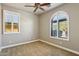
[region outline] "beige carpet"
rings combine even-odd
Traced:
[[[42,42],[38,41],[36,42],[31,43],[18,46],[10,48],[4,49],[3,49],[1,53],[0,51],[0,55],[5,56],[75,56],[77,55],[63,50],[55,47]]]

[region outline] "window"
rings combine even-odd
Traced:
[[[6,33],[19,33],[20,31],[20,14],[18,13],[6,10],[3,10],[3,32]]]
[[[69,17],[67,13],[63,11],[57,11],[59,12],[55,13],[51,19],[50,24],[50,37],[53,38],[61,39],[65,40],[69,40]]]

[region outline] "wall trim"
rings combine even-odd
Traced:
[[[64,50],[71,52],[75,54],[79,55],[79,52],[74,50],[72,50],[68,48],[62,46],[52,43],[48,42],[44,40],[42,40],[40,39],[41,42],[44,42],[51,45]]]
[[[4,46],[0,48],[0,51],[3,49],[12,47],[17,46],[24,44],[32,43],[33,42],[40,41],[51,45],[59,48],[65,50],[76,54],[79,55],[79,52],[74,50],[69,49],[65,47],[63,47],[59,45],[45,41],[46,40],[36,39],[38,40],[27,41],[29,42],[24,42],[16,44],[8,45],[9,46]]]
[[[6,46],[1,47],[0,50],[1,51],[3,49],[12,47],[20,45],[26,44],[34,42],[39,41],[39,39],[35,40],[32,40],[27,42],[17,43],[19,44],[14,44]]]

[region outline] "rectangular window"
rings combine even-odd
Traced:
[[[6,10],[3,10],[3,32],[6,33],[19,33],[20,31],[20,27],[19,29],[20,25],[20,14],[18,13]]]

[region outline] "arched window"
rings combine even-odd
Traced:
[[[50,37],[53,38],[61,39],[65,40],[69,40],[69,17],[67,13],[63,11],[59,11],[54,14],[53,15],[51,18],[50,23]]]

